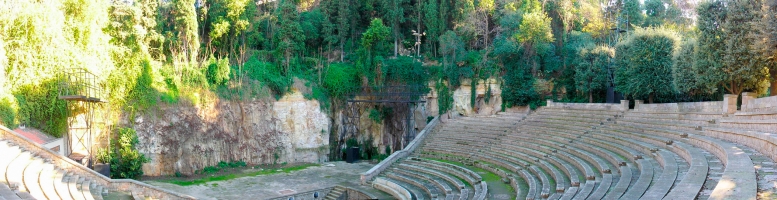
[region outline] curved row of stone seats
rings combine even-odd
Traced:
[[[718,183],[714,188],[710,196],[714,198],[720,197],[740,199],[744,199],[755,198],[757,191],[757,185],[754,167],[751,159],[737,144],[704,135],[704,132],[700,131],[701,127],[691,128],[687,128],[692,125],[677,123],[670,125],[647,120],[645,121],[626,121],[622,123],[619,120],[619,125],[638,127],[645,130],[653,134],[658,134],[676,140],[683,140],[695,146],[700,147],[713,154],[720,159],[725,168],[721,178]]]
[[[567,161],[556,156],[549,152],[541,152],[537,150],[514,145],[506,145],[503,143],[500,149],[492,149],[496,152],[499,152],[507,155],[516,156],[516,154],[522,154],[534,156],[538,158],[544,157],[548,160],[541,160],[541,162],[548,162],[556,169],[558,169],[565,175],[558,174],[554,175],[556,180],[563,180],[565,185],[561,188],[557,188],[555,192],[564,192],[560,199],[572,199],[577,193],[581,182],[585,182],[583,177],[578,174],[578,169],[571,164],[567,163]],[[589,183],[590,188],[584,188],[584,190],[593,190],[593,185]],[[544,165],[548,166],[550,165],[546,164]],[[558,172],[559,170],[553,170]]]
[[[617,120],[618,126],[632,126],[639,130],[646,132],[650,135],[657,135],[671,139],[666,141],[671,143],[673,140],[686,142],[702,148],[718,157],[725,166],[720,183],[735,183],[736,187],[725,188],[726,184],[717,184],[710,195],[713,197],[728,197],[745,198],[754,197],[755,193],[755,181],[752,163],[748,156],[735,144],[697,134],[700,127],[694,124],[674,123],[669,123],[651,119],[637,120],[633,118]],[[736,163],[733,166],[729,163]],[[627,112],[626,116],[631,115]]]
[[[471,153],[469,149],[465,149],[453,147],[447,147],[437,146],[435,147],[425,146],[424,151],[428,152],[444,154],[445,155],[452,155],[473,160],[477,160],[482,162],[486,162],[492,164],[511,170],[512,173],[517,173],[525,179],[527,180],[534,181],[535,175],[531,175],[527,176],[524,172],[521,167],[510,162],[505,162],[502,160],[493,158],[495,155],[483,152],[478,155],[478,153],[472,152]],[[544,184],[542,184],[545,192],[542,194],[547,194],[550,189],[548,186],[548,179],[541,175]],[[529,193],[533,195],[526,195],[532,199],[536,197],[532,194],[539,194],[542,192],[535,192],[532,187],[533,183],[529,183],[530,187]],[[543,171],[534,168],[529,169],[534,174],[538,174]],[[446,157],[439,157],[442,159],[446,159]],[[477,194],[483,194],[481,193],[476,193]]]
[[[417,199],[438,199],[439,196],[441,196],[434,186],[431,186],[424,181],[399,173],[394,170],[389,170],[385,176],[390,179],[397,180],[400,185],[410,190]],[[419,191],[415,189],[421,189]]]
[[[640,169],[641,173],[638,180],[630,187],[631,189],[621,198],[628,198],[639,197],[645,190],[650,183],[652,179],[652,170],[644,170],[643,166],[647,166],[650,167],[651,163],[644,160],[637,160],[639,169]],[[636,150],[623,147],[624,146],[617,147],[612,144],[606,144],[599,142],[588,140],[589,142],[594,143],[599,143],[596,145],[603,146],[608,146],[607,150],[608,149],[617,151],[620,150],[619,153],[624,155],[627,154],[634,156],[629,158],[634,163],[634,157],[642,156],[635,152]]]
[[[556,170],[556,167],[549,167],[546,162],[545,165],[539,165],[542,169],[532,166],[528,169],[535,175],[531,175],[531,178],[526,178],[525,171],[521,171],[520,175],[531,182],[528,183],[530,188],[534,187],[534,176],[540,177],[542,179],[543,185],[542,191],[535,193],[542,194],[541,196],[548,197],[552,190],[553,191],[564,192],[564,187],[559,187],[555,186],[551,187],[549,183],[558,178],[558,184],[562,184],[567,180],[559,177],[561,173]],[[501,157],[500,159],[494,159],[489,156],[485,156],[479,159],[491,163],[496,164],[508,169],[513,169],[514,172],[518,173],[520,167],[513,166],[512,164],[503,162],[500,160],[509,160],[513,163],[518,163],[522,165],[529,165],[524,161],[515,161],[514,159]],[[438,147],[436,148],[448,149],[442,153],[451,154],[457,154],[462,151],[459,149],[449,149],[452,147],[448,146],[446,147]],[[546,171],[550,171],[555,170],[557,171],[551,175],[547,175]],[[560,194],[553,193],[553,199],[557,198]],[[491,154],[491,156],[499,157],[501,155]],[[529,189],[529,193],[533,193],[534,189]],[[534,195],[526,195],[530,198],[534,198]],[[506,135],[503,130],[500,135]],[[466,153],[459,156],[468,156]],[[522,158],[525,160],[531,160],[527,158]],[[486,155],[490,153],[482,153]],[[536,197],[540,199],[540,195]]]
[[[571,140],[578,139],[576,143],[580,142],[585,143],[597,151],[609,155],[604,158],[608,158],[613,165],[617,165],[621,174],[622,174],[614,188],[611,189],[605,198],[617,198],[621,195],[625,198],[639,198],[647,189],[652,180],[653,176],[652,163],[646,160],[642,159],[642,154],[630,148],[622,146],[618,144],[610,143],[607,141],[591,140],[587,138],[576,138],[570,135],[566,135],[562,132],[545,132],[541,134],[551,134],[567,140]],[[637,180],[631,183],[631,186],[629,186],[631,179],[631,164],[633,163],[637,164],[638,172]],[[646,168],[651,170],[640,170]]]
[[[556,155],[563,158],[569,162],[573,162],[577,166],[577,170],[586,172],[592,180],[595,177],[593,169],[588,163],[577,157],[570,154],[564,154],[563,150],[560,152],[556,150],[552,150],[547,148],[543,148],[536,145],[538,151],[542,151],[547,154],[544,155],[551,155],[553,151],[557,152]],[[526,140],[514,140],[510,142],[503,144],[504,149],[512,150],[516,152],[530,152],[532,151],[522,150],[522,148],[534,146],[536,144],[527,144],[522,142]],[[580,192],[588,194],[593,189],[593,185],[589,184]],[[575,175],[575,177],[570,177],[570,179],[583,179]],[[508,138],[513,138],[516,136],[512,135]]]
[[[412,196],[409,191],[404,188],[393,182],[380,177],[378,177],[372,182],[372,186],[377,189],[387,193],[398,199],[403,200],[412,200]]]
[[[697,181],[697,184],[694,184],[696,187],[701,188],[701,187],[703,183],[704,182],[698,183]],[[689,190],[684,190],[686,191],[683,193],[688,194],[688,192],[687,191]],[[565,121],[565,123],[568,123],[568,121]],[[704,176],[700,176],[703,178],[704,178]],[[702,158],[704,157],[702,156],[701,156]],[[706,168],[705,171],[706,173]],[[697,177],[699,177],[698,175]],[[692,189],[691,191],[693,191]]]
[[[708,160],[704,155],[702,149],[692,146],[680,141],[673,141],[663,137],[639,133],[639,131],[634,130],[622,129],[625,127],[618,127],[618,129],[612,128],[606,132],[611,133],[611,134],[644,142],[659,146],[681,157],[684,161],[688,163],[689,168],[682,171],[687,171],[687,172],[680,182],[675,184],[671,191],[664,198],[691,199],[695,198],[699,194],[687,191],[700,191],[707,179],[709,167]],[[664,171],[671,170],[665,168]]]
[[[610,189],[615,177],[612,176],[611,171],[611,167],[609,163],[605,159],[600,156],[578,147],[584,147],[581,145],[573,143],[568,143],[571,145],[566,145],[566,143],[558,140],[547,138],[542,139],[542,141],[535,140],[537,137],[529,135],[514,134],[510,138],[519,139],[525,141],[535,141],[541,144],[544,144],[548,146],[555,146],[559,147],[564,148],[575,154],[580,155],[585,160],[590,163],[594,163],[595,168],[601,173],[601,177],[597,177],[601,181],[598,187],[594,191],[593,193],[588,196],[588,198],[595,199],[600,199],[604,197]]]
[[[63,171],[51,164],[47,161],[5,141],[0,140],[0,152],[2,152],[0,164],[0,176],[1,182],[9,188],[13,189],[19,198],[24,199],[82,199],[86,200],[101,199],[104,192],[102,185],[100,186],[90,180],[73,175],[69,176],[65,175]],[[16,199],[11,197],[6,198]]]

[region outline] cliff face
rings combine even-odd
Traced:
[[[321,111],[318,101],[305,99],[300,93],[294,92],[277,101],[271,102],[258,100],[250,101],[218,101],[200,107],[194,106],[178,105],[159,108],[155,115],[134,118],[134,126],[140,141],[138,147],[140,152],[151,158],[151,162],[144,164],[143,169],[146,175],[153,176],[170,175],[177,171],[183,174],[190,174],[207,166],[214,166],[220,161],[244,161],[249,164],[267,164],[287,162],[326,162],[328,151],[330,120],[326,114]]]

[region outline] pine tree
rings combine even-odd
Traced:
[[[722,0],[712,0],[714,1],[702,2],[697,9],[698,16],[696,26],[698,30],[697,43],[695,47],[694,62],[692,68],[701,90],[705,93],[711,94],[716,92],[718,88],[718,84],[723,77],[722,71],[723,63],[719,60],[723,58],[725,47],[725,38],[722,25],[726,19],[727,9]]]
[[[756,42],[754,48],[759,51],[764,58],[767,66],[770,70],[771,79],[770,96],[777,96],[777,0],[764,0],[761,10],[762,18],[757,23],[756,27],[757,27],[755,36]]]
[[[760,83],[767,79],[768,72],[764,67],[764,59],[752,48],[756,41],[751,36],[755,28],[752,22],[760,16],[756,5],[761,5],[760,0],[731,0],[728,5],[729,9],[725,22],[722,26],[725,40],[725,51],[721,71],[724,76],[718,83],[724,87],[730,94],[739,94],[744,91],[758,91]]]

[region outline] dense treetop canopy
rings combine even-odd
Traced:
[[[59,0],[55,1],[12,1],[14,5],[0,5],[0,123],[12,127],[24,123],[57,136],[64,132],[66,116],[82,111],[57,99],[58,74],[67,68],[84,68],[96,74],[108,100],[109,119],[115,120],[124,114],[154,112],[153,106],[179,104],[201,106],[219,99],[234,101],[278,98],[300,83],[310,89],[304,91],[306,97],[320,101],[323,108],[334,114],[349,94],[370,86],[407,84],[436,86],[442,112],[450,109],[453,91],[463,84],[494,78],[501,84],[505,106],[539,106],[547,98],[570,102],[603,102],[607,88],[614,88],[630,99],[649,99],[655,102],[691,101],[720,99],[723,93],[757,92],[767,95],[777,69],[777,0],[706,0],[701,2],[682,0],[529,0],[288,0],[266,1],[238,0],[132,0],[128,1]]]

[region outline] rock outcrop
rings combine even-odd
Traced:
[[[138,147],[139,151],[151,158],[151,162],[144,164],[143,169],[146,175],[153,176],[169,175],[175,173],[190,174],[207,166],[214,166],[220,161],[243,161],[250,164],[267,164],[289,162],[319,162],[326,161],[329,150],[329,132],[331,120],[320,108],[318,101],[305,99],[301,93],[293,92],[276,101],[259,100],[245,101],[216,101],[203,106],[179,105],[160,107],[156,115],[135,117],[133,126],[136,130],[140,141]]]

